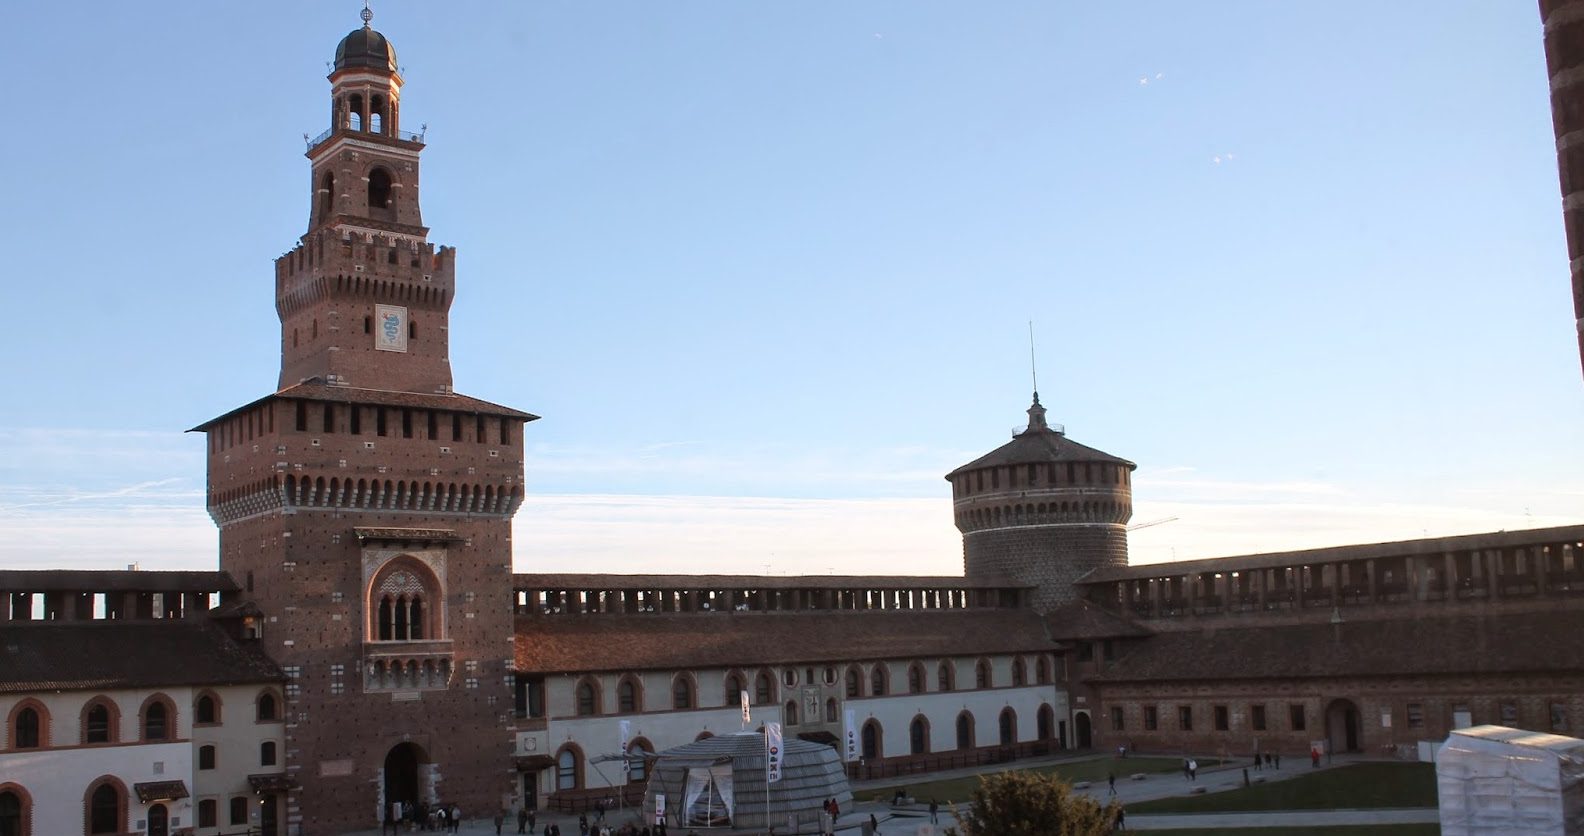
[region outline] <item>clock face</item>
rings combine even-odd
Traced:
[[[376,350],[402,352],[406,352],[409,332],[407,307],[378,304],[375,308],[374,325],[374,346]]]

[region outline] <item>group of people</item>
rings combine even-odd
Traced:
[[[381,829],[382,832],[400,833],[401,825],[406,825],[408,830],[419,829],[424,831],[457,833],[460,826],[462,812],[459,806],[454,804],[441,804],[431,805],[426,802],[408,802],[391,802]]]
[[[1265,767],[1273,767],[1280,770],[1280,753],[1260,753],[1256,752],[1253,757],[1253,765],[1255,770],[1260,771]]]

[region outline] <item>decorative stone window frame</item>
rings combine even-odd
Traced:
[[[37,719],[37,744],[20,751],[36,751],[50,748],[52,744],[52,716],[47,706],[36,698],[28,697],[17,702],[12,708],[7,718],[6,731],[6,751],[18,751],[19,723],[23,712],[30,709],[35,712]]]
[[[121,715],[119,703],[105,695],[99,694],[86,701],[80,711],[79,740],[80,744],[86,746],[105,746],[119,743],[121,736]],[[107,737],[105,741],[92,742],[88,741],[89,727],[89,714],[95,706],[105,707],[107,718]]]

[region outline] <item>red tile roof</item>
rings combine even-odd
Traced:
[[[407,407],[516,418],[526,422],[536,420],[539,416],[490,402],[459,394],[415,393],[329,385],[313,382],[304,382],[263,397],[204,422],[188,431],[205,431],[212,425],[269,401],[279,399],[294,399],[368,405]]]
[[[257,642],[237,642],[205,616],[183,619],[136,621],[31,622],[0,622],[0,693],[46,690],[91,690],[278,682],[285,678],[279,667],[267,658]]]

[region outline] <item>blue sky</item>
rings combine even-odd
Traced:
[[[908,3],[376,3],[376,20],[404,64],[403,128],[428,127],[422,202],[432,240],[461,248],[451,350],[458,390],[544,415],[527,433],[530,499],[515,526],[519,569],[956,572],[961,561],[943,473],[1004,441],[1029,401],[1027,321],[1035,321],[1042,399],[1076,440],[1137,461],[1135,522],[1179,517],[1133,535],[1134,558],[1154,560],[1578,522],[1584,427],[1538,11],[1525,3]],[[270,264],[307,226],[309,176],[301,137],[327,128],[326,62],[362,6],[352,2],[31,4],[12,10],[0,44],[11,126],[0,134],[0,221],[10,234],[0,459],[0,565],[213,566],[215,533],[204,515],[201,441],[180,431],[272,389],[279,361]]]

